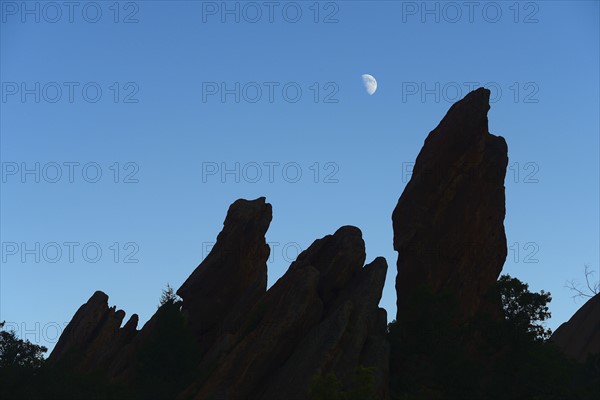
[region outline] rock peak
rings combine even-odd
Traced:
[[[452,106],[437,127],[430,132],[416,160],[411,178],[400,198],[392,216],[394,232],[394,247],[398,252],[398,273],[396,282],[398,317],[408,305],[415,289],[425,286],[434,293],[449,291],[456,294],[465,318],[473,315],[480,306],[482,297],[498,278],[506,257],[506,240],[503,223],[505,214],[505,196],[504,181],[508,160],[506,143],[503,138],[492,135],[488,132],[489,89],[480,88],[473,91]]]
[[[192,273],[176,293],[183,299],[182,309],[188,314],[193,328],[197,334],[203,335],[216,328],[226,317],[228,313],[235,309],[237,314],[243,314],[266,291],[267,281],[267,267],[266,262],[271,251],[266,242],[265,235],[272,219],[272,208],[263,196],[254,200],[238,199],[230,206],[221,231],[214,246],[208,255]]]

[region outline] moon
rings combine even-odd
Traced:
[[[362,77],[363,83],[368,94],[372,95],[376,92],[377,88],[377,82],[375,78],[372,75],[368,74],[363,74]]]

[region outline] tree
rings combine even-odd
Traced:
[[[502,275],[498,281],[498,286],[500,293],[505,316],[506,320],[514,327],[516,331],[531,335],[537,340],[546,341],[550,336],[552,331],[543,327],[543,322],[550,318],[551,314],[549,311],[548,304],[552,299],[550,293],[543,290],[538,293],[533,293],[529,291],[529,285],[509,275]]]
[[[600,280],[590,282],[593,278],[595,272],[591,270],[590,265],[584,264],[584,270],[585,280],[586,282],[585,287],[574,280],[569,281],[564,285],[574,293],[572,297],[575,299],[582,298],[591,298],[600,292]]]
[[[166,304],[174,304],[180,300],[179,295],[178,297],[174,290],[167,282],[166,288],[164,289],[163,289],[159,303],[159,307],[160,307]]]
[[[44,360],[43,355],[47,350],[46,347],[33,344],[27,340],[22,340],[17,337],[14,330],[8,331],[4,330],[5,322],[0,322],[0,369],[12,367],[37,368],[41,366]]]
[[[551,300],[551,294],[544,291],[531,292],[528,285],[508,275],[502,275],[485,299],[492,312],[488,313],[485,309],[465,323],[456,322],[462,313],[455,293],[441,292],[436,293],[427,288],[417,290],[405,312],[388,326],[388,338],[391,346],[390,363],[390,384],[391,398],[395,400],[472,399],[502,400],[507,399],[572,399],[586,398],[581,396],[572,396],[574,371],[561,353],[548,341],[551,331],[542,325],[550,316],[548,305]],[[499,318],[493,306],[502,307],[504,318]]]

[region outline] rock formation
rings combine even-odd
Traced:
[[[572,316],[570,320],[560,325],[558,329],[551,335],[551,340],[566,354],[576,360],[581,362],[585,362],[588,355],[600,354],[600,294],[597,294],[590,299]]]
[[[430,132],[416,160],[411,178],[400,198],[392,216],[394,233],[394,247],[398,252],[396,288],[397,294],[398,318],[406,310],[416,290],[424,287],[434,293],[449,292],[457,297],[460,312],[459,319],[467,319],[475,314],[480,307],[484,296],[498,278],[507,254],[506,238],[503,223],[505,215],[505,200],[504,179],[508,161],[506,140],[488,133],[489,90],[481,88],[470,93],[451,107],[438,126]]]
[[[120,350],[134,338],[137,332],[138,316],[134,313],[122,329],[120,326],[125,316],[125,312],[121,310],[116,311],[114,307],[109,308],[107,294],[97,290],[85,304],[80,307],[60,337],[48,361],[55,364],[67,364],[71,367],[76,366],[77,370],[90,372],[100,368],[107,367]]]
[[[230,333],[239,328],[240,320],[266,291],[267,283],[267,267],[266,263],[270,253],[270,249],[265,240],[265,235],[272,219],[272,207],[262,197],[254,201],[238,200],[230,206],[225,220],[223,229],[218,236],[214,246],[206,258],[193,272],[176,293],[183,299],[182,310],[187,316],[193,330],[198,334],[200,339],[212,330],[216,330],[216,334]],[[205,338],[205,342],[214,340]]]
[[[351,387],[355,370],[359,365],[374,366],[380,378],[379,391],[385,395],[387,384],[387,359],[372,357],[373,353],[386,354],[385,329],[385,311],[377,307],[385,280],[387,266],[384,259],[379,258],[363,268],[365,249],[360,230],[354,227],[342,227],[336,233],[316,241],[293,262],[288,271],[251,310],[240,341],[223,359],[214,373],[203,386],[195,398],[260,399],[306,399],[314,376],[334,372],[346,387]]]
[[[124,313],[108,308],[106,294],[98,292],[77,312],[65,331],[51,356],[52,362],[58,362],[68,354],[75,352],[82,355],[82,361],[76,360],[68,365],[73,371],[90,365],[89,371],[101,371],[108,381],[127,385],[139,393],[139,388],[157,393],[147,386],[164,380],[167,397],[206,399],[210,398],[243,399],[307,399],[315,378],[334,373],[345,391],[355,387],[354,376],[359,367],[372,368],[378,395],[384,399],[388,397],[388,379],[389,347],[386,337],[387,317],[386,311],[378,307],[387,273],[387,262],[379,257],[365,267],[365,245],[359,228],[344,226],[334,233],[316,241],[294,261],[286,273],[266,292],[268,246],[264,238],[272,217],[271,207],[263,197],[252,201],[238,200],[230,206],[221,232],[211,252],[177,291],[183,302],[161,307],[140,331],[136,331],[137,316],[120,329]],[[174,355],[186,368],[174,374],[168,362]],[[176,347],[183,342],[189,347]]]
[[[359,228],[346,226],[316,241],[298,256],[283,276],[267,291],[267,261],[270,251],[265,239],[273,213],[265,198],[235,201],[230,207],[214,248],[177,291],[182,300],[164,303],[138,332],[136,314],[121,328],[125,313],[108,306],[108,295],[98,291],[76,312],[49,358],[49,366],[59,366],[67,380],[79,373],[102,378],[99,386],[87,385],[90,399],[98,386],[120,398],[263,400],[308,400],[316,379],[338,393],[326,396],[340,398],[340,389],[356,398],[374,397],[356,380],[356,371],[368,371],[375,387],[366,388],[379,399],[386,400],[392,395],[407,398],[546,398],[549,392],[559,398],[571,398],[573,379],[545,368],[566,360],[559,352],[541,353],[537,342],[514,330],[502,316],[500,297],[494,288],[506,257],[504,178],[508,161],[505,139],[488,133],[489,89],[477,89],[451,107],[438,126],[429,134],[417,158],[412,175],[393,213],[394,247],[397,251],[397,321],[388,328],[386,311],[378,307],[387,273],[387,263],[381,256],[365,266],[366,248]],[[553,334],[552,340],[569,355],[580,361],[600,350],[600,295],[595,296]],[[513,369],[514,359],[525,364]]]

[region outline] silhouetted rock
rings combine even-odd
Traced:
[[[240,199],[233,203],[228,210],[223,229],[219,234],[216,242],[209,254],[176,292],[183,300],[182,310],[186,313],[193,330],[200,336],[218,327],[221,331],[230,331],[236,328],[237,320],[245,314],[267,289],[267,269],[266,262],[270,253],[270,249],[265,240],[265,235],[272,218],[272,206],[265,202],[265,197],[252,201]]]
[[[365,266],[366,252],[361,230],[347,225],[316,241],[292,263],[287,271],[267,292],[267,262],[270,250],[264,237],[272,219],[272,208],[263,198],[235,201],[230,207],[213,249],[177,291],[182,301],[166,302],[138,332],[136,314],[120,329],[125,313],[108,307],[108,295],[97,291],[75,314],[49,358],[49,364],[66,373],[62,379],[82,378],[85,396],[69,393],[71,398],[93,398],[98,386],[119,398],[155,399],[308,400],[315,379],[335,390],[329,376],[334,375],[347,395],[357,388],[356,371],[372,370],[377,399],[388,400],[392,393],[399,398],[546,398],[549,392],[562,399],[579,382],[595,388],[593,379],[573,379],[567,374],[561,377],[554,365],[569,364],[560,352],[544,353],[542,344],[515,330],[502,317],[500,297],[495,284],[506,257],[504,178],[508,161],[505,139],[488,133],[489,89],[476,89],[454,105],[427,138],[417,158],[412,175],[393,212],[394,248],[398,251],[397,318],[387,334],[387,312],[378,306],[386,278],[387,262],[380,256]],[[600,295],[595,296],[553,334],[552,340],[569,355],[579,360],[600,351]],[[85,384],[91,376],[100,386]],[[504,390],[514,381],[517,389]]]
[[[120,327],[125,315],[124,311],[120,310],[116,311],[115,307],[108,308],[108,295],[97,290],[85,304],[80,307],[65,329],[50,356],[48,360],[50,364],[60,364],[68,369],[89,372],[106,367],[120,350],[135,337],[138,320],[138,316],[134,313],[122,329]]]
[[[428,136],[416,160],[411,178],[401,196],[393,213],[394,247],[398,252],[396,288],[397,294],[398,318],[410,304],[411,298],[417,290],[425,287],[433,293],[449,292],[456,296],[459,306],[459,320],[467,319],[475,314],[480,307],[482,300],[499,276],[507,254],[506,239],[503,223],[505,215],[505,198],[504,179],[508,161],[506,140],[488,133],[489,90],[481,88],[472,92],[452,106],[440,123]]]
[[[253,201],[239,200],[230,205],[224,225],[211,252],[177,291],[183,301],[162,305],[140,331],[136,331],[137,316],[120,329],[124,312],[108,308],[106,294],[98,292],[78,311],[59,342],[51,358],[59,360],[74,352],[81,355],[81,360],[70,364],[72,368],[95,366],[107,381],[130,389],[140,397],[166,398],[287,399],[307,399],[315,377],[334,373],[346,390],[352,390],[357,367],[372,367],[378,394],[384,399],[388,397],[389,346],[386,337],[387,318],[385,310],[378,307],[386,277],[387,263],[380,257],[365,267],[365,245],[359,228],[346,226],[316,241],[293,262],[287,272],[266,292],[266,263],[270,250],[264,238],[272,217],[271,206],[262,198]]]
[[[566,322],[560,325],[558,329],[551,335],[551,340],[567,355],[581,362],[586,361],[587,355],[600,354],[600,294],[597,294],[590,299]]]
[[[387,267],[384,259],[378,258],[369,266],[362,268],[365,258],[364,244],[360,230],[354,227],[342,227],[335,233],[314,242],[306,251],[302,252],[288,270],[252,309],[238,337],[239,342],[218,364],[214,372],[201,387],[195,398],[260,399],[306,399],[313,378],[333,371],[346,386],[350,386],[356,367],[362,362],[371,362],[375,368],[381,392],[386,392],[387,380],[387,359],[373,360],[372,353],[386,353],[385,326],[381,324],[379,304]]]
[[[148,364],[149,360],[140,360],[140,354],[144,352],[152,352],[152,348],[160,346],[157,340],[187,341],[189,332],[196,336],[197,349],[196,360],[185,360],[189,368],[194,368],[200,364],[199,369],[213,364],[227,347],[222,343],[240,328],[241,321],[245,318],[248,311],[266,291],[267,279],[267,268],[266,264],[270,251],[264,237],[272,218],[272,206],[265,202],[265,197],[251,201],[241,199],[236,201],[229,207],[223,228],[210,252],[179,289],[176,293],[183,299],[180,312],[172,307],[162,307],[143,327],[135,340],[119,356],[111,367],[112,380],[119,382],[136,381],[144,381],[144,365]],[[172,324],[181,325],[177,331],[169,331],[164,325],[167,320]],[[191,354],[180,354],[179,357],[186,358]]]
[[[269,380],[268,388],[261,399],[308,399],[309,389],[315,375],[325,375],[330,372],[335,373],[345,388],[353,388],[354,374],[359,366],[375,368],[376,387],[381,398],[386,398],[388,385],[389,346],[385,337],[387,322],[387,313],[378,306],[387,274],[387,264],[384,258],[379,257],[356,273],[349,284],[335,301],[328,307],[331,311],[325,314],[321,322],[308,332],[282,367]]]

